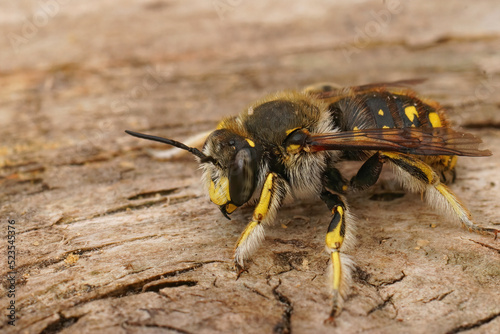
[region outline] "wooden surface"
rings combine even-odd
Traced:
[[[367,192],[349,197],[349,202],[358,219],[356,248],[351,254],[357,265],[353,289],[335,327],[323,325],[330,305],[326,288],[324,240],[329,214],[319,199],[286,205],[280,212],[276,224],[268,228],[265,242],[249,264],[249,271],[236,281],[231,258],[234,243],[251,215],[250,207],[237,211],[228,222],[210,202],[200,184],[200,172],[190,156],[162,162],[152,159],[148,150],[164,147],[124,135],[125,128],[181,139],[212,129],[223,116],[235,114],[252,101],[270,92],[325,81],[348,85],[422,77],[429,79],[416,89],[446,105],[453,123],[482,137],[493,157],[460,159],[457,181],[452,187],[480,223],[498,226],[500,206],[500,7],[497,0],[471,1],[275,1],[160,1],[108,0],[97,2],[47,1],[53,5],[40,14],[41,2],[23,0],[0,3],[0,79],[1,247],[3,256],[1,268],[2,286],[6,288],[7,219],[16,219],[17,236],[16,327],[9,326],[5,315],[0,320],[1,332],[46,333],[364,333],[496,333],[500,327],[500,240],[468,233],[421,202],[419,195],[409,194],[391,201],[381,201],[372,195],[393,192],[389,168],[382,181]],[[4,312],[9,299],[4,288],[1,293],[0,306]]]

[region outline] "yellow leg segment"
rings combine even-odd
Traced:
[[[283,181],[275,173],[269,173],[266,179],[257,205],[254,210],[252,221],[247,226],[240,236],[235,247],[234,259],[237,267],[242,268],[244,264],[244,260],[257,248],[260,242],[264,237],[264,229],[262,224],[273,219],[286,193],[286,188]]]
[[[344,208],[338,204],[332,210],[333,217],[328,228],[325,240],[327,249],[330,252],[332,269],[332,273],[331,282],[333,302],[331,313],[327,321],[331,322],[340,312],[342,308],[343,300],[345,298],[346,290],[345,276],[349,273],[343,273],[340,255],[340,249],[344,240],[345,234],[345,225]]]
[[[340,255],[339,251],[336,250],[331,253],[331,258],[333,269],[333,289],[337,291],[340,289],[341,275],[342,274],[341,267]]]

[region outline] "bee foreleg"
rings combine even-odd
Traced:
[[[383,152],[381,155],[391,161],[398,168],[404,186],[413,191],[418,191],[425,192],[425,196],[428,203],[434,207],[448,212],[453,216],[457,217],[463,225],[469,230],[478,233],[492,233],[496,236],[500,231],[494,228],[490,228],[484,227],[474,222],[470,213],[453,192],[445,185],[441,182],[439,177],[435,171],[427,164],[421,160],[405,154],[389,152]]]
[[[244,262],[254,250],[255,251],[264,237],[264,229],[263,224],[273,221],[277,211],[286,195],[289,191],[289,185],[280,177],[274,173],[269,173],[266,178],[258,203],[255,208],[252,219],[240,236],[235,247],[234,259],[237,270],[243,271],[244,266]]]
[[[333,216],[329,224],[325,240],[326,244],[326,249],[330,255],[331,262],[330,269],[330,279],[333,305],[327,322],[333,322],[334,318],[341,312],[345,298],[346,298],[352,281],[351,272],[352,262],[346,254],[341,254],[341,250],[346,234],[346,217],[350,218],[345,204],[340,196],[326,190],[321,193],[321,198],[326,204],[331,211]]]

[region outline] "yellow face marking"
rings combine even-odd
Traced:
[[[409,107],[405,107],[404,112],[405,110],[405,114],[410,121],[411,122],[413,123],[415,119],[418,115],[418,113],[415,107],[416,106],[407,106]]]
[[[272,192],[274,179],[275,175],[270,173],[267,177],[263,188],[261,194],[259,201],[254,211],[253,218],[256,221],[262,221],[266,215],[268,211],[271,199]]]
[[[383,116],[384,116],[384,112],[381,108],[380,110],[379,108],[378,115]]]
[[[247,138],[244,140],[246,140],[248,144],[252,147],[255,147],[255,143],[251,140]]]
[[[229,215],[230,214],[236,210],[237,208],[238,207],[231,203],[230,203],[226,205],[226,211]]]
[[[435,112],[431,112],[428,114],[429,120],[430,122],[433,127],[442,127],[442,124],[438,114]]]
[[[211,181],[209,191],[210,200],[215,204],[220,206],[225,204],[230,201],[229,190],[229,182],[227,178],[225,177],[221,177],[216,187],[213,181]]]

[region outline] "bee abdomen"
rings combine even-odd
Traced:
[[[330,104],[329,108],[332,118],[332,122],[339,124],[339,120],[341,120],[343,130],[347,131],[359,129],[378,128],[428,127],[439,127],[446,126],[447,122],[439,104],[430,100],[423,100],[409,93],[401,92],[396,93],[388,91],[372,91],[355,94]]]

